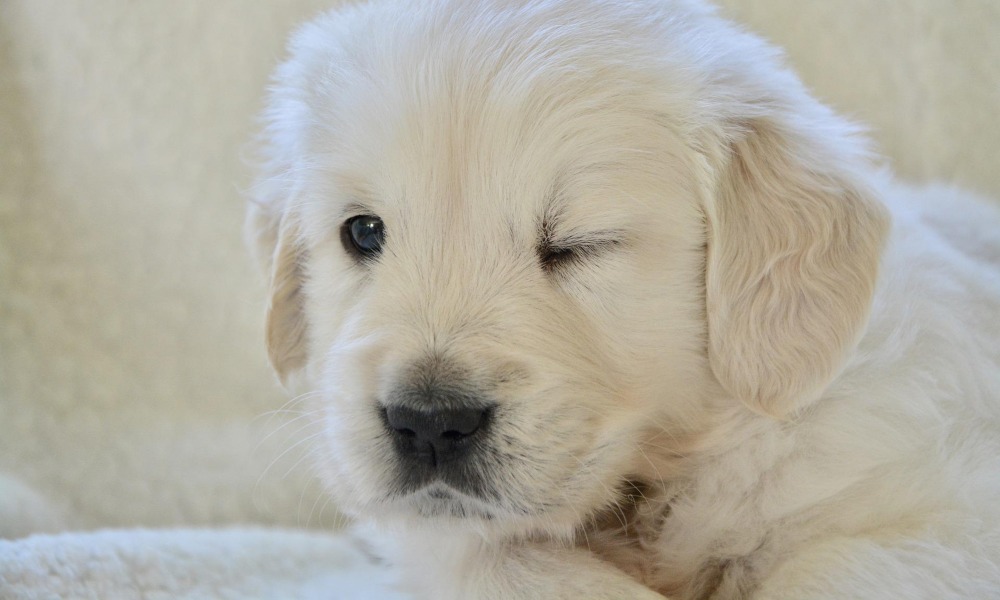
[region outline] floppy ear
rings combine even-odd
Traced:
[[[287,383],[289,376],[306,365],[306,328],[302,295],[304,250],[299,245],[298,227],[294,215],[286,209],[281,216],[273,214],[273,208],[267,205],[251,204],[247,218],[247,230],[250,241],[269,274],[269,301],[266,320],[266,344],[270,362],[282,383]]]
[[[706,285],[710,365],[718,380],[731,393],[755,411],[782,418],[815,398],[836,374],[867,321],[887,220],[886,214],[860,174],[870,167],[859,164],[855,143],[838,134],[829,139],[818,132],[804,133],[770,118],[758,118],[741,125],[721,174],[714,197],[707,202],[708,246]]]

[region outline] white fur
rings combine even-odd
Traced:
[[[771,48],[696,2],[662,0],[486,1],[431,0],[366,4],[325,15],[299,31],[275,80],[264,139],[267,159],[249,222],[273,281],[267,344],[275,367],[285,381],[296,375],[312,393],[326,433],[318,464],[341,508],[381,529],[405,584],[432,598],[894,598],[987,598],[1000,594],[1000,213],[954,190],[908,190],[880,171],[852,128],[810,97]],[[414,365],[430,355],[460,366],[463,379],[480,383],[503,408],[488,478],[496,497],[393,495],[396,463],[375,407]],[[360,212],[378,214],[386,223],[386,246],[375,264],[359,265],[340,246],[340,224]],[[600,233],[613,242],[551,272],[540,268],[536,251],[544,225],[562,244]],[[622,495],[625,480],[643,481],[642,494]]]

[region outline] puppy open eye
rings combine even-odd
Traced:
[[[358,258],[374,258],[380,253],[384,242],[384,224],[379,217],[372,215],[360,215],[348,219],[341,228],[341,240],[348,253]]]

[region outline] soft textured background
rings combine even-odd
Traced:
[[[282,428],[289,416],[267,417],[287,400],[267,369],[262,340],[263,284],[241,245],[242,193],[251,181],[241,160],[270,70],[281,56],[283,40],[292,25],[331,3],[320,0],[253,2],[235,0],[0,0],[0,538],[40,529],[220,524],[249,521],[290,525],[315,525],[335,520],[300,461],[296,421]],[[790,60],[815,92],[838,110],[870,125],[878,144],[904,179],[952,181],[1000,198],[1000,3],[995,0],[837,0],[726,0],[726,12],[787,49]]]

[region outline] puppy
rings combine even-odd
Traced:
[[[386,0],[332,11],[299,30],[275,79],[266,116],[263,171],[249,215],[249,230],[271,277],[266,348],[281,380],[310,391],[323,433],[317,464],[340,508],[377,528],[405,588],[424,598],[674,598],[679,599],[1000,598],[1000,215],[952,190],[907,190],[881,171],[855,129],[810,97],[773,48],[717,16],[710,7],[689,0]]]

